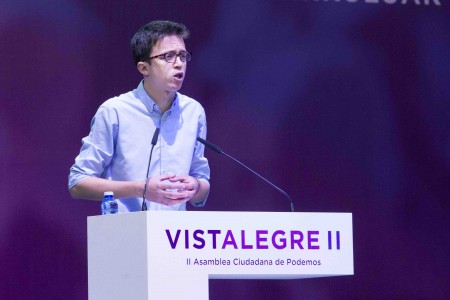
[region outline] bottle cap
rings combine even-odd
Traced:
[[[114,193],[111,191],[106,191],[105,193],[104,191],[104,196],[114,196]]]

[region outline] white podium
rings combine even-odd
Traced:
[[[259,212],[185,212],[150,211],[124,214],[88,217],[88,279],[90,300],[140,299],[173,300],[208,299],[208,279],[292,279],[349,275],[353,275],[353,258],[352,217],[351,213],[287,213]]]

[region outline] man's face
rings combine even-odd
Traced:
[[[168,93],[177,91],[181,88],[186,72],[186,62],[181,61],[180,57],[176,57],[174,62],[168,63],[163,56],[152,58],[149,68],[148,84],[156,92],[164,92]],[[173,51],[178,54],[179,53],[186,50],[183,38],[175,35],[172,35],[161,38],[153,47],[150,57],[151,57]]]

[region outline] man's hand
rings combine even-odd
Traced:
[[[197,180],[190,176],[162,175],[158,176],[154,176],[150,178],[147,188],[147,191],[145,197],[150,200],[154,202],[166,205],[173,205],[178,204],[189,201],[197,192],[199,188],[199,184]]]
[[[185,184],[185,190],[191,198],[197,193],[200,188],[200,182],[195,178],[191,176],[176,176],[170,179],[168,179],[172,182],[179,182]]]

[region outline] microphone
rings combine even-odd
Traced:
[[[145,196],[149,179],[149,172],[151,160],[153,149],[157,142],[159,136],[160,128],[156,128],[152,139],[151,144],[152,145],[149,157],[148,165],[147,169],[146,180],[145,182],[143,195],[142,202],[142,211],[146,211],[147,209],[146,201],[145,200]]]
[[[199,137],[197,137],[197,141],[198,141],[206,146],[215,152],[219,154],[223,154],[246,169],[247,170],[251,172],[270,185],[281,193],[289,200],[290,204],[291,212],[295,211],[293,202],[289,195],[287,193],[264,177],[241,162],[223,151],[217,146]]]

